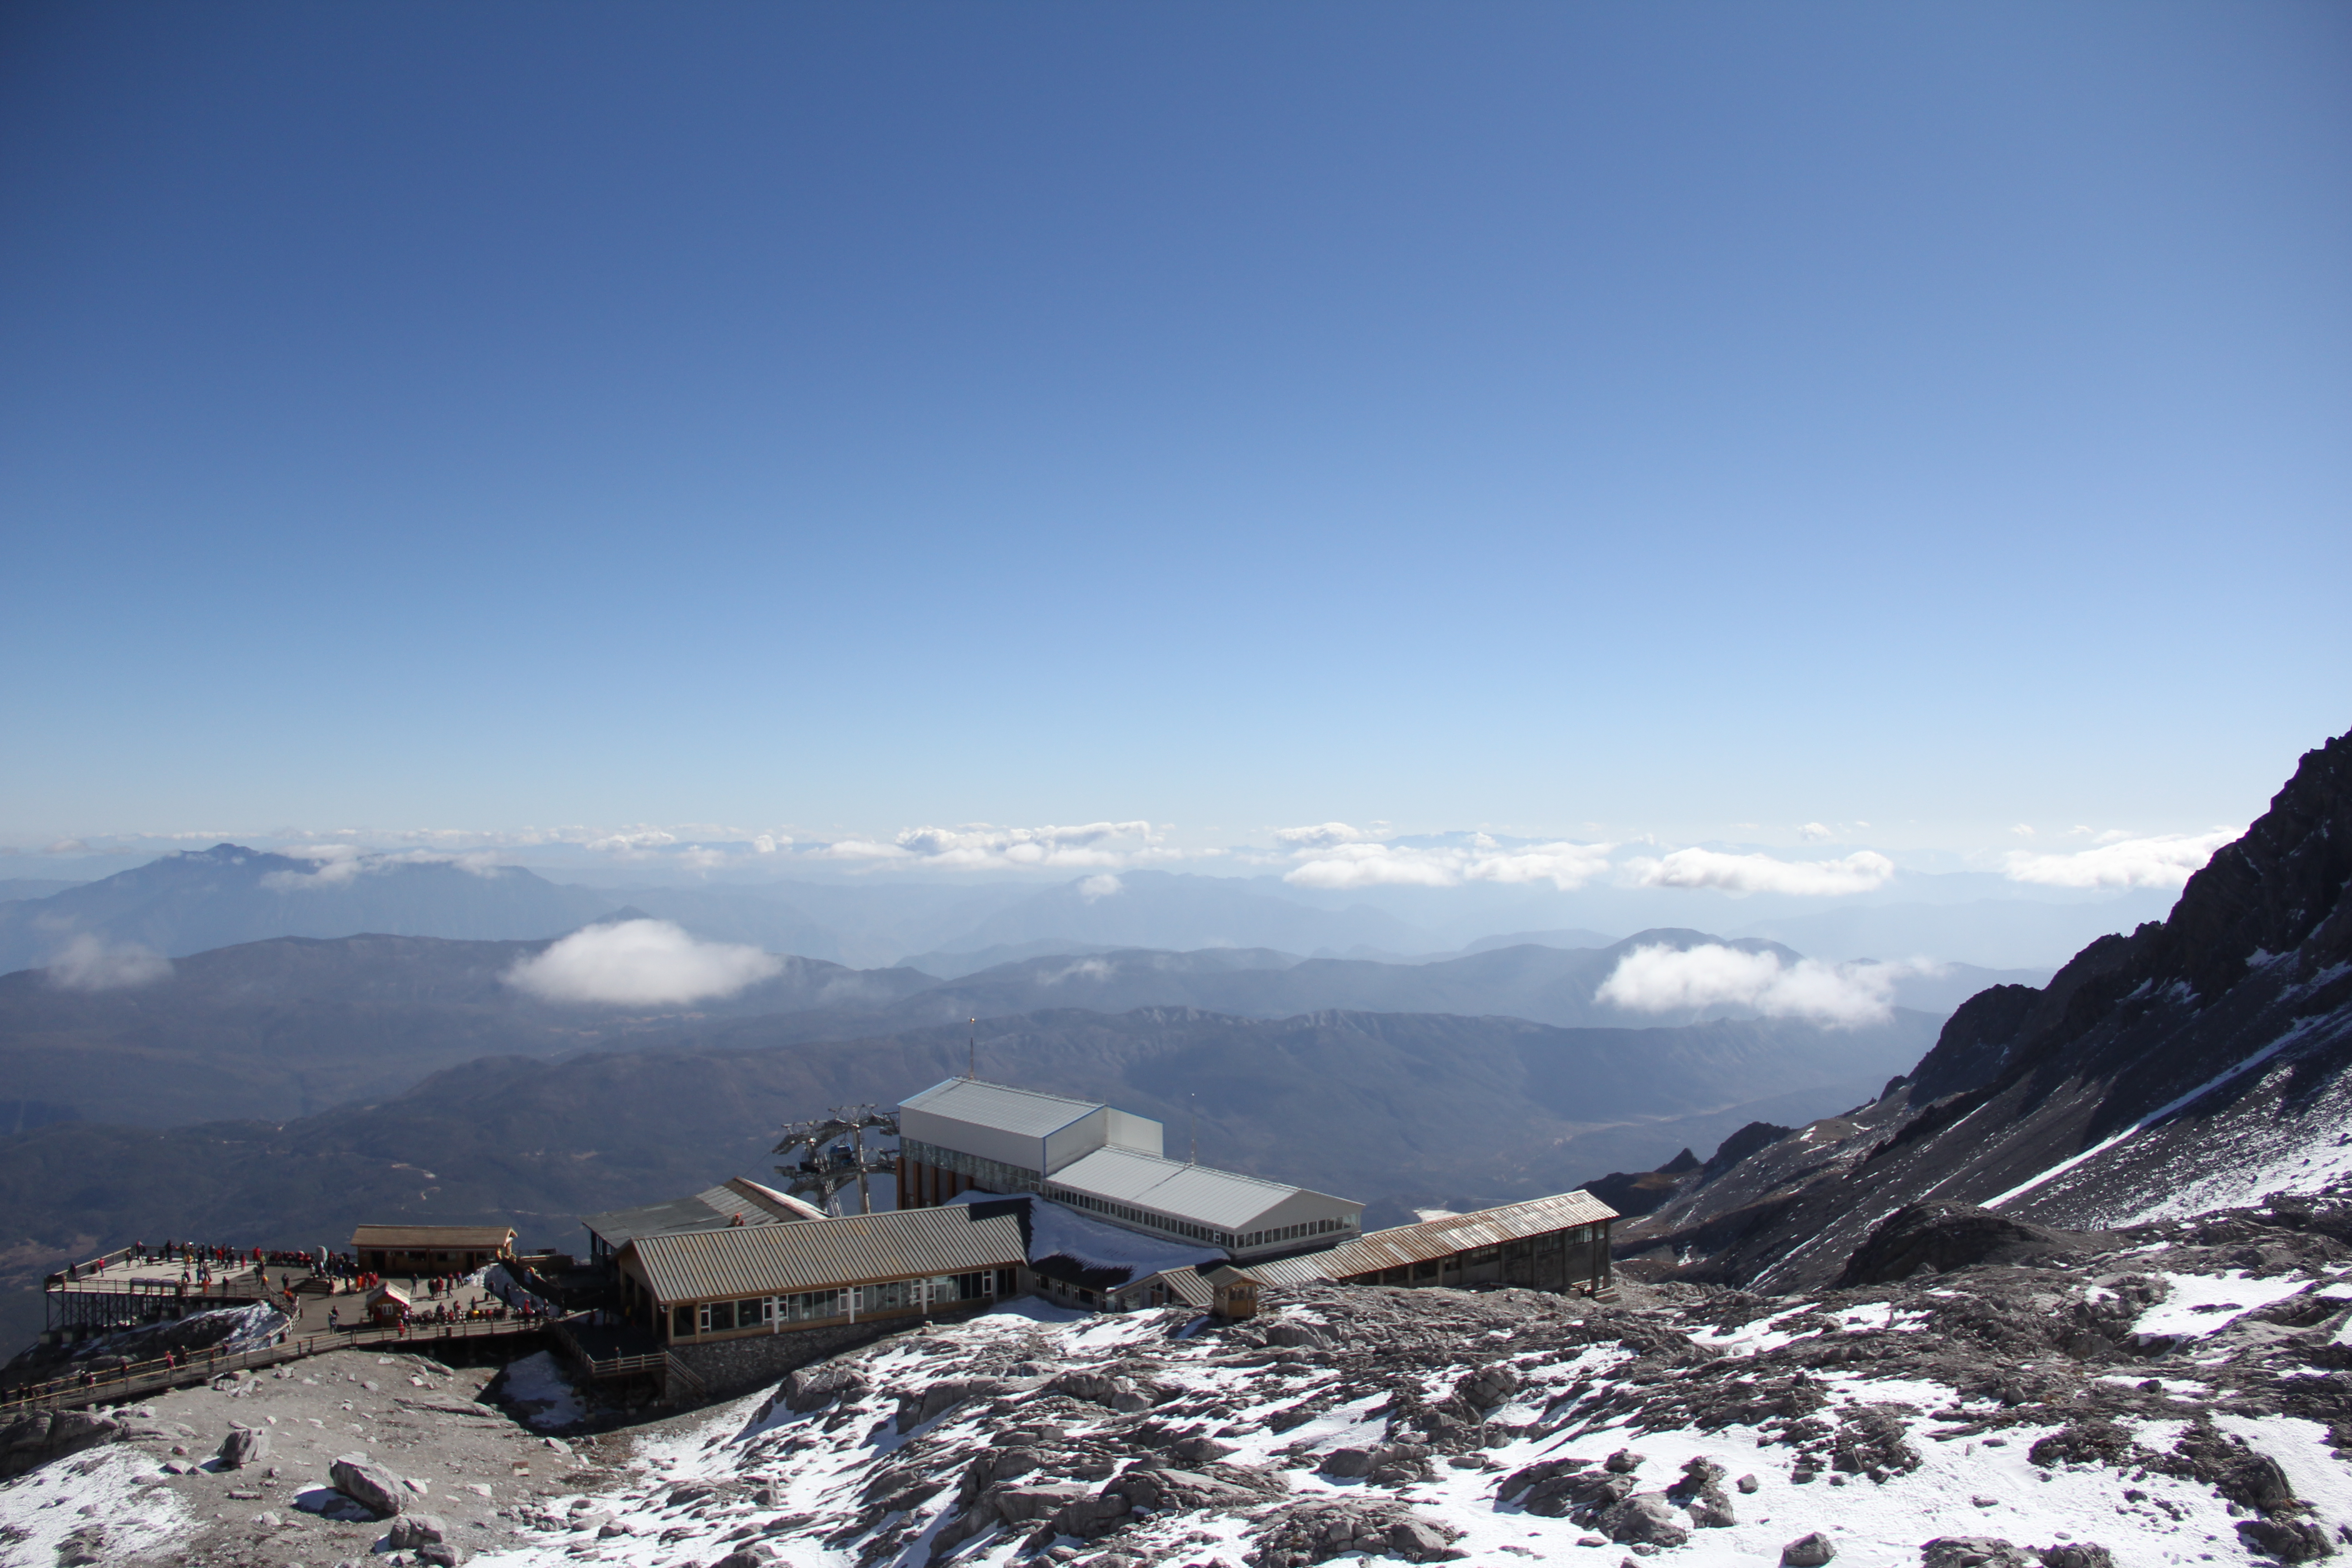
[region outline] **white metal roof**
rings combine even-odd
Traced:
[[[1114,1146],[1094,1151],[1052,1174],[1050,1184],[1226,1231],[1247,1232],[1253,1220],[1307,1189],[1204,1166],[1176,1162]],[[1349,1208],[1360,1206],[1345,1200],[1312,1194]]]
[[[1088,1102],[967,1079],[950,1079],[902,1101],[901,1110],[917,1110],[947,1119],[1023,1136],[1042,1138],[1105,1107],[1097,1102]]]

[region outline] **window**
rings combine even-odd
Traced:
[[[772,1321],[772,1301],[765,1299],[752,1299],[736,1302],[736,1320],[738,1328],[752,1328]]]
[[[703,1308],[703,1325],[705,1331],[730,1331],[735,1327],[733,1302],[713,1302]]]
[[[696,1332],[697,1310],[693,1305],[680,1305],[675,1308],[673,1317],[673,1336],[688,1336]]]

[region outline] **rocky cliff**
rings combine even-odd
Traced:
[[[2352,910],[2352,734],[2308,753],[2262,819],[2191,879],[2168,920],[2093,943],[2043,987],[1994,986],[1962,1005],[1914,1071],[1874,1103],[1808,1127],[1684,1188],[1622,1234],[1629,1250],[1672,1261],[1685,1276],[1780,1287],[1833,1279],[1872,1226],[1903,1205],[1931,1199],[1981,1205],[2020,1220],[2092,1229],[2251,1202],[2273,1189],[2318,1187],[2351,1173]]]

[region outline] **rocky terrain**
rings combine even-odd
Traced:
[[[1259,1320],[1223,1326],[1177,1310],[1097,1319],[1022,1302],[966,1323],[916,1330],[801,1373],[764,1396],[556,1447],[478,1398],[489,1374],[349,1352],[105,1417],[118,1427],[0,1485],[0,1563],[327,1564],[366,1558],[416,1563],[921,1568],[929,1563],[1295,1568],[1332,1560],[1669,1562],[2016,1568],[2315,1560],[2352,1536],[2352,1201],[2280,1197],[2261,1206],[2095,1234],[2054,1232],[1955,1205],[1906,1210],[1874,1230],[1842,1286],[1773,1296],[1690,1284],[1628,1285],[1613,1303],[1531,1294],[1318,1287],[1275,1293]],[[394,1518],[356,1505],[334,1466],[355,1450],[393,1476]],[[236,1470],[190,1468],[233,1437],[231,1422],[270,1434],[271,1447]]]
[[[520,1408],[495,1400],[510,1380],[497,1368],[450,1368],[420,1355],[339,1352],[164,1394],[133,1406],[89,1412],[33,1413],[0,1426],[0,1563],[45,1567],[99,1563],[323,1564],[366,1558],[407,1515],[408,1562],[458,1559],[519,1538],[527,1511],[545,1497],[607,1479],[596,1467],[597,1439],[543,1436],[520,1418],[546,1406],[535,1400]]]
[[[2352,1172],[2352,734],[2308,753],[2262,818],[2191,879],[2168,919],[2090,945],[2042,988],[1996,985],[1970,999],[1945,1024],[1935,1047],[1874,1102],[1806,1126],[1730,1163],[1671,1173],[1671,1195],[1648,1185],[1644,1216],[1619,1233],[1624,1246],[1685,1278],[1783,1289],[1829,1281],[1876,1221],[1905,1204],[1933,1199],[1982,1205],[2031,1222],[2077,1228],[2104,1227],[2247,1204],[2280,1188],[2315,1190]]]

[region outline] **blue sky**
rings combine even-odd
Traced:
[[[2324,5],[2132,4],[2048,5],[16,5],[0,23],[0,520],[10,567],[0,588],[0,842],[94,834],[696,823],[877,841],[920,824],[1155,822],[1174,844],[1264,842],[1279,826],[1800,846],[1993,853],[2014,828],[2190,835],[2253,816],[2304,749],[2352,724],[2347,479],[2352,479],[2352,11]]]

